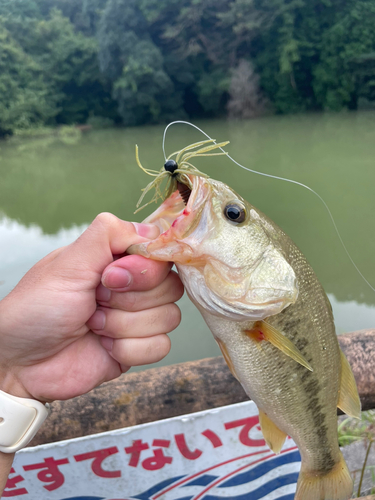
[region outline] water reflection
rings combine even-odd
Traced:
[[[41,228],[34,224],[27,227],[7,217],[3,216],[0,221],[0,299],[7,295],[29,269],[38,261],[43,257],[55,249],[68,244],[75,240],[84,230],[87,226],[74,226],[69,229],[60,229],[55,235],[44,234]]]
[[[27,227],[4,216],[0,221],[0,299],[4,297],[17,283],[32,265],[56,248],[69,244],[77,238],[85,229],[86,225],[77,226],[67,229],[61,229],[54,235],[44,234],[41,228],[34,224]],[[161,366],[219,355],[220,352],[211,334],[197,310],[185,295],[179,303],[182,313],[182,321],[179,327],[171,334],[172,342],[172,349],[169,355],[156,366]],[[339,302],[333,295],[329,294],[333,309],[338,333],[374,327],[375,323],[375,307],[364,304],[360,304],[355,301]],[[137,371],[148,367],[138,367],[131,369]]]
[[[160,169],[164,161],[161,148],[162,126],[137,128],[92,131],[71,144],[60,142],[1,143],[0,151],[0,231],[0,296],[4,296],[16,283],[31,265],[52,250],[75,239],[100,211],[109,211],[126,220],[142,220],[154,207],[134,216],[133,212],[141,189],[151,180],[136,167],[134,151],[137,142],[143,166]],[[330,207],[349,250],[361,270],[371,283],[375,284],[375,236],[373,187],[375,183],[375,112],[331,115],[311,115],[264,118],[245,122],[210,121],[197,124],[218,140],[230,140],[229,153],[240,162],[256,170],[294,179],[308,185],[321,194]],[[354,270],[338,241],[325,210],[311,193],[296,186],[251,174],[240,169],[223,157],[196,159],[197,167],[228,184],[282,227],[292,238],[308,258],[331,299],[339,332],[375,327],[375,296]],[[187,299],[182,300],[186,316],[180,328],[172,336],[176,341],[167,362],[175,362],[212,355],[218,351],[205,325]],[[198,131],[178,125],[167,133],[166,151],[170,152],[202,139]]]

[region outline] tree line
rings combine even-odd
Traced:
[[[357,109],[359,102],[375,101],[375,0],[0,0],[0,135],[10,134],[18,129],[50,125],[84,123],[101,119],[113,123],[129,125],[163,122],[178,118],[194,118],[226,116],[249,117],[269,111],[284,113],[325,110]]]

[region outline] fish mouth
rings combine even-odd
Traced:
[[[206,178],[195,175],[188,175],[192,188],[178,180],[177,185],[177,190],[170,195],[153,213],[142,222],[156,225],[160,229],[160,234],[156,239],[149,242],[133,245],[128,249],[127,253],[133,253],[157,260],[168,261],[187,264],[190,263],[193,253],[193,246],[183,240],[194,231],[198,224],[202,210],[211,190],[210,186]]]
[[[180,195],[185,205],[187,205],[192,191],[187,185],[180,182],[177,183],[177,188]]]

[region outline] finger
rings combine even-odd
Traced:
[[[88,321],[87,326],[93,331],[98,334],[115,338],[136,337],[147,337],[162,333],[167,333],[172,331],[179,325],[181,318],[181,313],[178,307],[172,303],[142,311],[132,312],[128,312],[115,309],[100,307]]]
[[[98,336],[92,333],[88,333],[69,345],[54,356],[49,357],[40,363],[21,368],[18,374],[18,378],[22,383],[35,398],[44,401],[70,399],[85,393],[104,382],[117,377],[121,374],[120,366],[103,346]]]
[[[108,342],[110,339],[102,337],[101,341],[104,347],[108,350],[110,354],[123,368],[131,366],[137,366],[145,364],[149,364],[157,362],[164,358],[169,353],[171,346],[171,342],[168,336],[164,334],[154,336],[145,338],[114,339],[112,342]]]
[[[184,292],[184,288],[178,274],[171,270],[165,280],[159,285],[151,290],[141,291],[131,291],[118,293],[107,289],[103,285],[99,285],[97,292],[97,300],[100,305],[126,311],[139,311],[178,301],[182,296]]]
[[[154,288],[160,284],[167,276],[173,264],[172,263],[155,261],[136,255],[130,255],[119,259],[107,266],[103,273],[102,279],[102,283],[105,287],[115,291],[144,290],[149,290]]]
[[[92,274],[102,273],[106,266],[113,261],[113,255],[123,254],[129,246],[137,242],[143,242],[158,236],[159,230],[155,225],[149,224],[141,224],[124,221],[109,213],[102,213],[96,217],[92,223],[76,241],[66,247],[54,260],[56,271],[60,276],[69,278],[73,273],[77,273],[75,277],[90,280]]]

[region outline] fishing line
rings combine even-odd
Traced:
[[[234,163],[241,168],[255,174],[274,179],[291,183],[302,187],[308,190],[316,196],[317,196],[324,206],[328,213],[338,238],[344,250],[350,261],[358,273],[369,287],[375,292],[375,289],[362,273],[351,256],[341,236],[332,214],[328,206],[322,197],[318,193],[308,186],[304,184],[294,180],[257,171],[250,168],[246,167],[238,162],[233,158],[221,147],[218,148]],[[163,135],[162,148],[165,161],[167,160],[165,149],[165,145],[166,133],[171,126],[177,124],[183,124],[188,125],[194,128],[204,135],[208,139],[210,139],[214,144],[218,143],[210,137],[210,136],[197,126],[187,121],[178,120],[170,123],[165,127]]]

